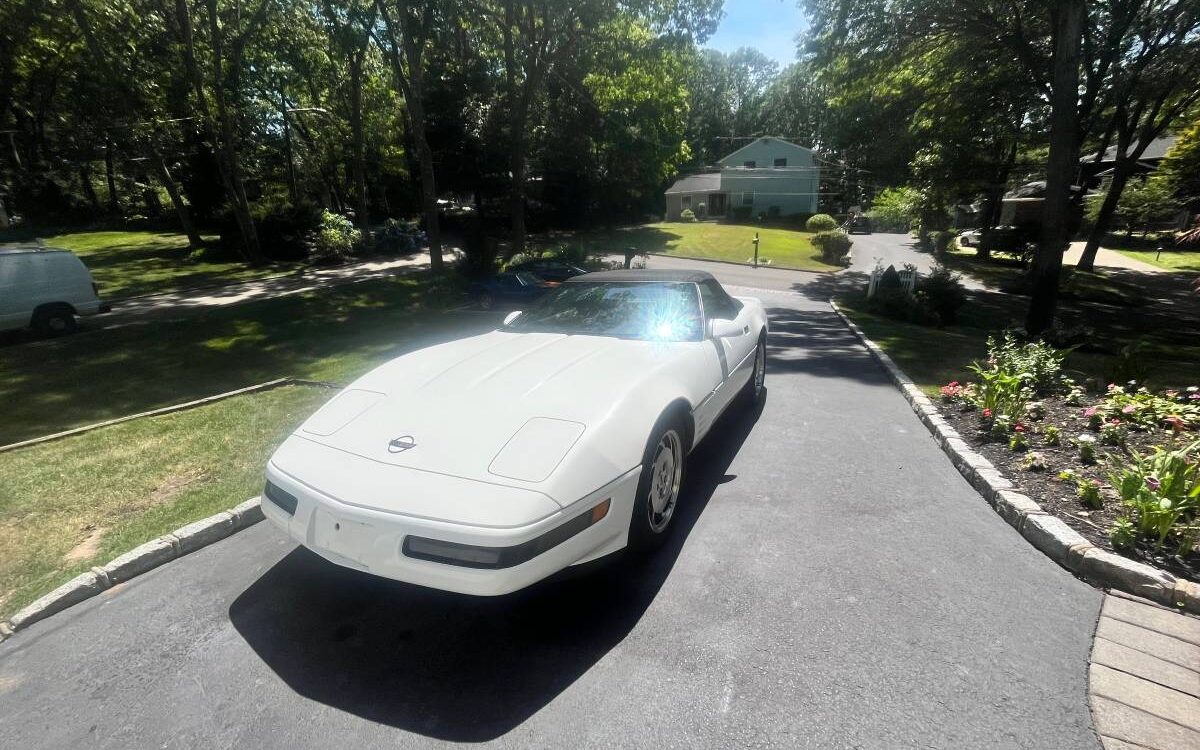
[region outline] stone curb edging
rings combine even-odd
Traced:
[[[173,405],[112,419],[6,445],[0,446],[0,453],[6,452],[84,433],[110,426],[145,417],[157,416],[193,408],[233,397],[277,388],[290,385],[302,385],[341,389],[341,385],[327,382],[288,377],[284,377],[265,382],[179,404]]]
[[[117,557],[104,566],[95,567],[71,580],[22,609],[6,621],[0,621],[0,642],[35,623],[172,560],[200,549],[256,524],[264,518],[258,496],[210,517],[191,523],[139,546]]]
[[[830,304],[838,316],[882,366],[955,467],[992,507],[1029,542],[1053,560],[1083,580],[1099,587],[1117,589],[1173,608],[1200,614],[1200,586],[1149,565],[1132,560],[1095,546],[1060,519],[1047,513],[1032,499],[1013,490],[1014,486],[984,456],[972,450],[960,434],[947,423],[932,400],[900,369],[883,349],[868,337],[831,299]]]

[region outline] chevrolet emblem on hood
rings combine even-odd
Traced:
[[[393,439],[388,444],[388,449],[389,453],[400,453],[414,448],[416,445],[415,439],[410,435],[404,435]]]

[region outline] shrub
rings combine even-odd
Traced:
[[[1200,465],[1195,454],[1200,447],[1199,441],[1178,450],[1168,451],[1156,447],[1150,456],[1133,454],[1130,461],[1110,473],[1110,481],[1125,505],[1130,509],[1135,530],[1139,536],[1151,539],[1158,548],[1174,533],[1182,547],[1190,548],[1194,541],[1194,531],[1190,527],[1200,509]]]
[[[1079,459],[1083,464],[1094,464],[1097,458],[1096,445],[1096,439],[1093,435],[1086,433],[1082,433],[1074,440],[1078,451]]]
[[[1114,520],[1109,532],[1109,538],[1114,548],[1119,549],[1125,549],[1131,547],[1137,537],[1135,525],[1126,517],[1122,516]]]
[[[1002,416],[1014,422],[1022,417],[1030,395],[1028,389],[1023,383],[1019,375],[996,368],[984,368],[978,363],[974,363],[967,368],[976,373],[979,379],[976,404],[985,411],[985,416],[996,418]]]
[[[376,230],[374,235],[375,249],[382,253],[393,254],[409,254],[419,249],[426,241],[425,234],[416,222],[410,222],[393,219],[388,219],[380,229]]]
[[[1097,480],[1087,480],[1079,479],[1076,485],[1076,494],[1078,498],[1084,506],[1093,509],[1099,509],[1103,507],[1103,497],[1101,493],[1101,483]]]
[[[966,303],[966,291],[958,276],[945,267],[939,264],[926,276],[919,280],[917,290],[937,317],[939,325],[952,325],[957,319],[958,310]]]
[[[1044,471],[1048,468],[1044,458],[1039,452],[1030,452],[1024,458],[1021,465],[1024,470],[1037,472]]]
[[[502,266],[502,270],[507,270],[521,264],[537,259],[538,256],[528,253],[521,252],[523,253],[516,253],[505,261]]]
[[[920,192],[913,188],[901,187],[899,188],[888,188],[880,192],[875,198],[870,209],[866,213],[872,224],[872,228],[877,231],[906,232],[913,228],[918,203],[920,199]]]
[[[318,259],[327,261],[340,260],[350,256],[354,249],[362,240],[361,233],[348,218],[328,211],[324,211],[321,218],[321,224],[316,236],[314,244],[314,253]]]
[[[749,221],[752,215],[752,206],[743,206],[735,206],[730,213],[733,221],[740,222],[745,222]]]
[[[818,249],[824,262],[832,264],[840,264],[848,254],[852,245],[852,241],[846,232],[835,229],[830,231],[822,231],[815,233],[811,239],[812,245]]]
[[[1014,452],[1021,452],[1026,451],[1030,447],[1027,435],[1019,424],[1015,429],[1009,440],[1009,449]]]
[[[261,202],[252,206],[251,211],[261,252],[267,259],[290,261],[301,260],[308,256],[312,246],[313,236],[321,226],[322,210],[314,204],[304,201],[293,204],[284,199],[274,199]],[[220,236],[220,254],[225,257],[237,257],[237,249],[242,243],[241,231],[231,211],[226,210],[218,220],[218,229]]]
[[[951,247],[955,240],[955,232],[943,230],[941,231],[934,231],[930,233],[929,237],[932,249],[935,254],[939,256],[944,255]]]
[[[1045,425],[1040,430],[1044,443],[1048,446],[1056,446],[1060,445],[1061,439],[1061,432],[1060,428],[1054,425]]]
[[[1061,374],[1062,364],[1069,350],[1058,350],[1046,343],[1039,341],[1021,343],[1008,332],[998,341],[990,336],[987,341],[989,361],[995,368],[1020,375],[1024,383],[1040,393],[1046,393],[1061,389],[1063,383]]]
[[[1142,386],[1135,390],[1111,384],[1104,400],[1084,412],[1089,419],[1103,423],[1116,419],[1140,429],[1149,429],[1157,427],[1168,427],[1174,430],[1194,430],[1200,428],[1200,399],[1193,399],[1177,391],[1169,391],[1161,395],[1152,393]]]
[[[808,218],[805,223],[805,227],[807,231],[816,233],[832,231],[838,228],[839,224],[833,217],[828,214],[818,213]]]
[[[696,221],[696,216],[694,212],[690,208],[686,208],[681,211],[680,216],[680,220],[684,222],[691,223]]]

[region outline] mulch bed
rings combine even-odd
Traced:
[[[954,404],[940,403],[939,407],[947,421],[973,449],[985,456],[1007,478],[1016,486],[1016,490],[1037,502],[1046,512],[1058,517],[1098,547],[1150,564],[1189,580],[1200,582],[1200,553],[1194,549],[1185,558],[1176,556],[1170,544],[1157,551],[1148,543],[1140,543],[1133,549],[1114,549],[1107,533],[1115,519],[1128,512],[1108,483],[1109,464],[1104,454],[1119,455],[1126,451],[1150,453],[1155,445],[1169,447],[1173,441],[1171,434],[1163,431],[1128,432],[1125,447],[1096,444],[1100,460],[1094,465],[1082,465],[1072,438],[1089,431],[1087,418],[1083,416],[1084,407],[1065,404],[1059,397],[1047,397],[1040,400],[1046,407],[1045,419],[1031,423],[1027,434],[1031,450],[1040,453],[1046,465],[1045,471],[1032,471],[1021,468],[1027,452],[1011,452],[1006,441],[1001,442],[983,431],[982,420],[975,409]],[[1082,479],[1102,482],[1103,509],[1088,509],[1076,496],[1074,482],[1058,480],[1058,474],[1068,468]],[[1035,427],[1052,423],[1060,428],[1062,445],[1047,446]],[[1196,439],[1195,432],[1182,434],[1179,445]]]

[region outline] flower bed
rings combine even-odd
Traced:
[[[944,417],[976,451],[984,455],[1023,493],[1099,547],[1146,562],[1193,581],[1200,581],[1200,389],[1195,387],[1156,394],[1134,385],[1110,385],[1099,394],[1091,394],[1060,375],[1062,354],[1043,344],[1021,344],[1007,337],[999,342],[989,341],[989,362],[974,366],[978,382],[949,384],[942,389]]]

